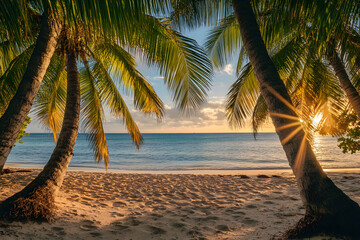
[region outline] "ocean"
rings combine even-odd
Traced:
[[[218,170],[273,170],[290,169],[285,155],[276,133],[260,133],[255,141],[251,133],[229,133],[177,134],[143,134],[144,141],[138,151],[128,134],[124,134],[106,134],[110,158],[109,171],[177,171]],[[5,167],[43,167],[48,160],[55,145],[52,134],[33,133],[23,138],[23,143],[17,143],[10,154]],[[360,168],[360,161],[359,154],[343,154],[337,146],[337,139],[330,136],[315,136],[313,148],[320,163],[324,169],[345,168]],[[69,166],[72,170],[104,170],[104,162],[96,163],[91,149],[86,134],[79,134],[73,157]]]

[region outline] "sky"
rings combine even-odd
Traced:
[[[232,83],[236,81],[235,64],[235,60],[230,62],[221,69],[215,69],[211,88],[208,92],[207,102],[201,105],[194,113],[186,115],[176,108],[173,102],[171,93],[164,83],[163,77],[155,67],[149,67],[139,59],[136,59],[138,64],[137,68],[151,83],[153,87],[164,104],[166,110],[163,118],[160,120],[150,115],[139,112],[133,107],[131,97],[125,97],[126,101],[139,128],[142,133],[213,133],[236,132],[252,132],[249,120],[244,127],[235,129],[230,127],[226,118],[224,101],[227,93]],[[127,132],[122,119],[117,119],[111,116],[110,112],[105,109],[105,115],[104,128],[106,133],[123,133]],[[210,28],[203,27],[192,31],[182,32],[186,36],[195,39],[201,47],[205,43],[206,37]],[[32,120],[26,131],[32,133],[47,132],[51,132],[37,119],[34,114],[30,113]],[[273,132],[274,129],[269,121],[260,131],[263,132]]]

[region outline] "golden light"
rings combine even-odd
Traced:
[[[283,146],[286,144],[300,132],[304,130],[303,129],[302,122],[305,122],[297,116],[293,116],[285,114],[273,112],[269,112],[271,117],[275,117],[287,119],[295,121],[293,122],[279,127],[275,130],[279,131],[290,128],[294,128],[288,135],[280,140]],[[308,149],[307,148],[307,135],[305,131],[299,147],[297,153],[294,163],[293,169],[295,173],[295,175],[303,169]],[[297,111],[293,105],[285,99],[273,89],[269,86],[267,86],[268,90],[288,107],[297,113]],[[316,115],[314,118],[317,124],[321,121],[323,115]]]
[[[319,114],[315,115],[313,119],[312,118],[313,125],[317,127],[322,119],[323,116],[322,113],[317,113]]]

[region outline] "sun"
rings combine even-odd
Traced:
[[[316,114],[312,120],[314,126],[318,126],[323,117],[324,116],[320,113],[317,114],[317,116]]]

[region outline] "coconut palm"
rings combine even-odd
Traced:
[[[261,93],[264,98],[276,130],[297,180],[301,195],[306,211],[306,215],[298,226],[300,233],[306,233],[311,228],[316,226],[318,231],[325,231],[332,232],[336,226],[338,228],[334,231],[342,232],[353,235],[359,235],[360,233],[356,227],[360,222],[360,207],[338,188],[334,184],[326,175],[317,161],[310,144],[306,138],[306,134],[302,128],[300,120],[294,110],[291,99],[287,92],[286,88],[268,54],[257,24],[256,19],[249,1],[243,0],[233,0],[232,3],[239,26],[243,43],[248,56],[260,85]]]
[[[13,41],[21,47],[30,39],[28,36],[32,36],[34,22],[41,14],[41,20],[40,27],[34,48],[28,63],[27,68],[17,88],[16,93],[8,92],[6,93],[13,98],[5,105],[7,109],[0,119],[0,171],[4,165],[23,123],[31,108],[56,47],[63,25],[74,26],[79,19],[87,23],[89,28],[96,27],[104,34],[123,38],[131,33],[125,31],[125,23],[129,23],[129,19],[134,19],[146,12],[157,11],[162,11],[164,3],[155,0],[151,2],[139,0],[133,2],[127,1],[116,1],[110,5],[107,1],[90,0],[92,1],[75,1],[67,0],[63,1],[53,0],[45,0],[29,1],[23,0],[17,1],[5,0],[0,2],[0,27],[5,33],[4,39]]]
[[[357,54],[359,50],[359,46],[358,42],[359,36],[359,5],[357,1],[338,1],[335,5],[324,1],[317,2],[317,7],[313,9],[308,8],[313,6],[311,2],[307,2],[303,4],[292,3],[293,7],[291,10],[284,8],[284,5],[292,1],[285,1],[279,1],[278,7],[280,11],[284,10],[285,14],[281,14],[278,16],[271,14],[270,20],[279,20],[284,17],[288,18],[287,25],[288,30],[295,29],[291,26],[294,22],[298,23],[295,28],[297,32],[302,34],[306,41],[311,47],[315,51],[324,56],[331,66],[337,77],[343,90],[346,94],[351,105],[358,117],[360,117],[360,96],[353,84],[357,84],[358,78],[359,67],[356,63],[358,58]],[[293,13],[300,10],[299,15]],[[322,19],[331,19],[331,21],[325,21]],[[316,17],[309,17],[309,14]],[[299,9],[307,9],[302,11]]]
[[[314,117],[322,116],[321,132],[335,133],[334,124],[346,107],[340,87],[346,92],[352,92],[350,100],[351,106],[356,110],[357,93],[350,81],[341,60],[336,52],[334,56],[336,62],[341,68],[337,68],[348,81],[339,81],[333,73],[334,64],[330,65],[328,59],[334,59],[327,54],[319,54],[319,45],[312,37],[317,28],[305,26],[305,30],[299,33],[299,27],[290,26],[287,33],[279,34],[268,43],[272,60],[276,66],[281,77],[284,81],[301,118],[311,128],[311,124]],[[252,125],[255,132],[268,116],[267,108],[261,95],[252,67],[250,63],[244,64],[245,52],[241,45],[240,32],[234,15],[233,14],[220,21],[219,25],[214,27],[208,38],[206,46],[211,57],[217,67],[222,67],[238,48],[240,52],[237,67],[238,79],[232,86],[229,92],[227,103],[227,112],[230,123],[234,126],[242,126],[248,117],[252,116]],[[356,56],[352,53],[358,52],[359,48],[350,41],[342,55],[346,56],[348,66],[351,66],[349,71],[355,83],[359,80],[357,74],[359,70],[353,60]],[[265,35],[268,16],[261,16],[258,21]],[[350,34],[346,34],[346,39],[357,35],[355,30]],[[325,51],[333,51],[333,45],[327,45]]]
[[[306,210],[305,216],[299,223],[295,231],[289,232],[290,237],[295,235],[308,234],[314,231],[334,232],[353,236],[360,235],[358,227],[360,220],[360,206],[352,200],[338,188],[334,184],[323,171],[315,156],[294,106],[284,83],[281,79],[274,64],[269,56],[258,26],[253,9],[259,14],[257,6],[252,7],[249,0],[232,0],[231,2],[238,25],[243,46],[251,64],[258,82],[261,94],[263,98],[290,165],[295,175],[302,200]],[[328,18],[327,13],[331,8],[334,13],[333,4],[326,1],[290,1],[274,1],[281,6],[286,17],[279,19],[287,21],[287,17],[294,19],[295,12],[307,11],[307,17],[324,21],[326,23],[315,21],[312,23],[325,28],[330,24],[335,24],[331,21],[339,18]],[[187,6],[201,7],[199,9],[182,12],[186,17],[178,16],[184,21],[190,21],[192,25],[205,23],[208,19],[201,19],[205,14],[206,9],[202,8],[201,2],[196,0],[196,4]],[[280,21],[273,27],[275,33],[281,28],[284,21]],[[217,2],[213,4],[216,9],[216,4],[230,4],[227,0],[221,3]],[[338,5],[348,7],[343,0]],[[256,3],[266,3],[270,1],[260,1]],[[232,45],[224,45],[231,50]],[[210,5],[208,1],[203,5]],[[318,4],[323,5],[319,8]]]
[[[102,103],[116,116],[124,119],[129,132],[138,147],[142,139],[139,131],[117,87],[122,86],[125,92],[132,94],[134,98],[134,105],[143,112],[154,113],[160,118],[163,113],[162,103],[147,80],[136,70],[134,58],[126,49],[143,54],[150,65],[155,65],[159,67],[166,83],[173,92],[174,99],[180,108],[187,109],[195,107],[205,99],[211,73],[211,65],[205,54],[194,41],[173,30],[166,20],[144,14],[142,21],[133,20],[131,25],[127,25],[127,31],[132,33],[122,38],[100,34],[94,29],[89,29],[79,21],[76,27],[65,27],[59,41],[60,45],[51,63],[38,96],[35,109],[37,114],[54,133],[57,144],[49,161],[39,176],[21,191],[3,202],[0,208],[0,215],[5,218],[16,219],[47,219],[52,216],[54,199],[61,185],[71,157],[76,138],[79,122],[79,114],[94,150],[96,161],[104,160],[107,168],[109,157],[102,121],[104,116]],[[62,54],[66,54],[67,86],[67,98],[65,94],[65,62]],[[80,61],[79,76],[76,61],[79,57]],[[81,112],[77,105],[77,99],[81,99]],[[80,94],[77,88],[81,89],[81,98],[73,94]],[[74,96],[73,100],[69,100],[69,96]],[[73,110],[74,117],[69,113]],[[68,88],[73,85],[73,90]],[[59,139],[57,136],[60,129]]]
[[[67,100],[64,118],[63,128],[59,136],[58,142],[50,159],[50,160],[38,177],[33,181],[23,190],[2,203],[2,209],[9,207],[10,202],[15,205],[12,209],[12,216],[18,216],[24,214],[24,212],[31,212],[35,218],[48,214],[49,208],[53,207],[53,197],[60,188],[55,184],[62,182],[66,170],[72,155],[77,135],[79,123],[80,103],[80,82],[77,69],[76,60],[76,54],[74,49],[69,48],[66,50],[67,64]],[[48,207],[42,208],[38,206],[41,206],[33,203],[39,200]],[[26,198],[25,195],[31,195],[31,198]],[[33,192],[33,188],[37,188],[37,191]]]
[[[24,121],[31,108],[31,106],[36,96],[37,91],[40,86],[41,80],[45,74],[51,58],[54,53],[57,40],[61,30],[61,24],[51,19],[53,18],[48,14],[44,14],[41,24],[38,39],[33,52],[27,66],[27,69],[20,84],[16,93],[8,105],[7,109],[0,119],[0,169],[1,171],[14,143]]]
[[[346,94],[349,101],[358,118],[360,119],[360,95],[358,91],[357,91],[349,77],[348,73],[347,72],[343,61],[340,57],[338,53],[334,44],[330,44],[327,56],[327,58],[333,69],[338,79],[343,90]],[[358,51],[360,50],[358,45],[357,47],[356,45]],[[359,74],[359,71],[355,71],[355,73]],[[354,73],[354,70],[350,71]],[[346,55],[347,53],[343,54]]]
[[[318,51],[312,47],[314,44],[308,43],[301,34],[292,32],[286,36],[282,36],[274,42],[268,44],[270,50],[271,58],[274,63],[290,94],[294,105],[297,109],[297,113],[306,125],[308,133],[313,129],[312,122],[315,117],[323,117],[315,130],[321,130],[321,132],[336,133],[334,126],[336,121],[342,113],[347,107],[339,82],[326,60],[325,56],[318,56]],[[240,54],[237,67],[238,79],[231,87],[228,95],[227,104],[227,113],[229,121],[233,127],[242,126],[245,122],[245,120],[251,117],[253,129],[255,133],[268,116],[267,108],[263,98],[260,93],[260,88],[250,63],[244,63],[245,53],[244,49],[240,43],[240,32],[234,15],[230,15],[217,26],[213,28],[206,44],[210,56],[214,61],[217,67],[221,67],[235,50],[230,52],[229,44],[235,49],[240,48]],[[258,23],[263,24],[263,18]],[[236,45],[231,45],[231,43],[239,43]]]

